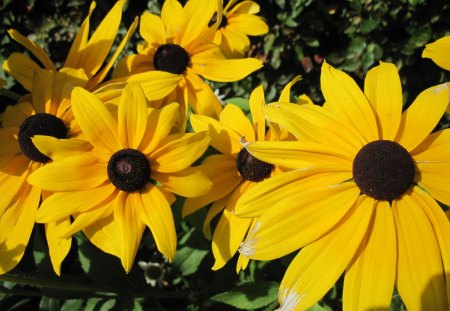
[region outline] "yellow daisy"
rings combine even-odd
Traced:
[[[290,130],[299,140],[290,142],[258,142],[246,144],[248,152],[263,161],[293,169],[254,186],[237,202],[235,209],[238,216],[260,217],[240,249],[240,253],[252,259],[271,260],[301,249],[286,271],[279,292],[280,310],[304,310],[311,306],[325,294],[344,272],[343,310],[360,310],[389,309],[395,285],[408,310],[449,310],[450,284],[446,279],[450,273],[450,223],[437,201],[450,205],[450,129],[433,131],[446,109],[449,99],[448,84],[432,87],[422,92],[406,111],[402,112],[402,90],[397,70],[393,64],[383,63],[369,71],[365,80],[364,94],[348,75],[324,63],[322,67],[321,84],[326,106],[322,112],[303,106],[277,104],[264,109],[267,118]]]
[[[204,231],[207,237],[211,239],[210,223],[213,218],[223,212],[212,236],[212,249],[215,260],[213,271],[223,267],[236,253],[240,244],[244,239],[248,231],[257,219],[245,218],[239,218],[234,215],[234,206],[241,195],[250,189],[257,183],[277,173],[281,169],[271,164],[260,161],[249,154],[243,145],[247,142],[284,139],[289,137],[286,132],[279,131],[277,127],[270,129],[266,135],[265,119],[262,113],[262,108],[265,104],[263,88],[259,86],[252,93],[249,100],[252,122],[245,116],[241,109],[232,104],[227,104],[221,113],[219,121],[210,117],[199,115],[191,115],[190,119],[192,127],[196,132],[208,130],[211,137],[211,146],[221,153],[209,156],[203,161],[202,166],[214,185],[208,193],[197,198],[187,198],[183,207],[183,216],[186,216],[213,202],[208,212],[204,224]],[[281,101],[288,102],[291,85],[300,79],[296,78],[286,86],[280,98]],[[248,260],[240,255],[236,271],[246,267]]]
[[[131,268],[146,225],[150,228],[158,248],[169,260],[173,259],[176,246],[176,234],[170,206],[175,199],[173,193],[187,197],[203,195],[211,188],[211,183],[198,167],[189,166],[202,155],[210,142],[206,132],[182,134],[170,134],[172,125],[178,114],[178,104],[174,103],[161,109],[147,108],[147,102],[141,86],[137,83],[130,83],[123,91],[115,117],[96,96],[81,88],[75,88],[72,93],[72,106],[73,112],[87,141],[62,140],[36,135],[33,141],[40,150],[54,161],[34,172],[28,179],[31,184],[55,193],[42,202],[36,217],[37,222],[48,223],[62,220],[72,215],[75,220],[64,230],[59,232],[58,238],[67,238],[82,229],[92,243],[104,251],[120,258],[124,269],[128,272]],[[92,150],[76,153],[72,156],[66,146],[74,143],[92,145]]]
[[[87,82],[87,78],[82,70],[66,68],[57,73],[43,69],[36,69],[32,85],[31,96],[22,97],[22,101],[14,106],[8,106],[4,114],[0,134],[0,143],[2,147],[0,154],[0,191],[2,195],[0,199],[0,274],[8,272],[18,264],[22,257],[34,226],[37,209],[42,196],[46,196],[39,187],[31,186],[26,180],[31,173],[40,167],[45,166],[50,159],[35,148],[30,138],[35,135],[47,135],[59,138],[69,138],[79,136],[80,130],[72,113],[68,109],[70,92],[74,86],[84,86]],[[66,238],[58,239],[56,233],[68,226],[70,222],[67,217],[47,224],[46,231],[51,260],[55,271],[59,276],[62,262],[70,248],[71,240]]]
[[[268,33],[268,26],[262,17],[255,15],[260,12],[260,7],[255,1],[242,1],[237,4],[238,0],[230,0],[223,10],[222,18],[218,28],[215,33],[213,42],[219,45],[224,53],[229,58],[239,58],[243,57],[250,47],[250,40],[248,36],[260,36]],[[215,13],[209,24],[211,27],[217,20],[217,13]]]
[[[219,20],[212,28],[204,30],[217,8],[218,1],[189,0],[184,7],[176,0],[166,0],[162,6],[161,17],[147,12],[140,17],[140,33],[145,42],[137,47],[137,54],[126,57],[119,62],[115,71],[115,77],[128,77],[138,73],[160,70],[181,76],[181,81],[171,82],[176,88],[167,98],[167,104],[177,100],[180,104],[182,124],[186,122],[188,104],[196,113],[216,117],[221,113],[222,106],[210,87],[201,77],[214,81],[227,82],[240,80],[261,67],[262,61],[252,58],[233,60],[226,59],[219,46],[212,42],[214,32],[218,25]],[[148,79],[144,76],[140,78],[133,77],[140,82],[144,82]],[[145,93],[149,93],[144,87]]]

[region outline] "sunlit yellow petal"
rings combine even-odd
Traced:
[[[227,104],[223,110],[220,115],[220,122],[224,125],[230,128],[239,134],[242,139],[246,141],[255,141],[255,134],[254,130],[250,121],[244,114],[242,110],[238,107],[232,104]]]
[[[117,122],[111,115],[103,103],[91,93],[81,88],[77,87],[72,92],[72,108],[75,116],[78,121],[83,132],[93,146],[100,148],[109,152],[114,152],[122,148],[117,132]]]
[[[161,11],[161,18],[166,28],[167,33],[170,35],[177,35],[184,30],[181,26],[183,19],[183,8],[179,1],[175,0],[166,0],[163,4]]]
[[[384,310],[389,309],[393,293],[396,273],[396,231],[393,217],[389,202],[385,201],[377,201],[373,207],[374,213],[372,222],[365,237],[362,242],[360,248],[356,253],[354,258],[347,270],[345,276],[343,296],[344,310]],[[358,208],[365,208],[361,206]]]
[[[414,199],[409,192],[393,203],[392,209],[397,230],[398,250],[398,257],[396,286],[400,295],[408,310],[423,310],[422,305],[431,310],[448,310],[447,292],[446,288],[445,277],[442,264],[440,248],[434,231],[429,219],[419,204]]]
[[[205,78],[213,81],[224,82],[231,82],[240,80],[262,67],[262,61],[256,58],[234,59],[221,59],[215,58],[207,59],[205,58],[191,57],[192,65],[192,70]]]
[[[218,117],[222,109],[221,104],[209,85],[202,80],[194,71],[188,68],[187,73],[185,77],[186,89],[187,87],[189,105],[191,106],[195,113],[216,118]]]
[[[150,185],[152,186],[147,186],[145,190],[141,191],[142,204],[139,208],[139,216],[142,222],[146,224],[150,228],[158,249],[170,262],[174,258],[177,240],[172,212],[169,204],[163,195],[157,187]]]
[[[12,53],[6,61],[4,61],[2,66],[6,73],[10,75],[24,87],[27,91],[31,91],[33,86],[33,77],[34,73],[40,69],[39,65],[27,57],[19,53]]]
[[[241,15],[234,16],[228,20],[228,27],[233,28],[251,36],[257,36],[262,35],[267,33],[269,29],[268,26],[261,17],[247,14],[239,14]]]
[[[33,143],[39,151],[53,160],[61,160],[74,155],[80,155],[92,149],[92,146],[88,142],[83,140],[69,139],[58,139],[51,136],[36,135],[31,138]]]
[[[34,73],[33,80],[32,102],[36,113],[49,113],[56,114],[56,105],[58,104],[53,104],[52,111],[45,109],[51,104],[53,93],[52,86],[54,78],[54,73],[49,70],[39,69]]]
[[[439,66],[447,70],[450,70],[450,59],[449,55],[450,47],[450,36],[446,36],[426,45],[421,57],[430,58]]]
[[[56,274],[60,277],[61,271],[62,260],[63,261],[67,255],[71,247],[71,238],[60,239],[56,237],[59,236],[59,231],[62,230],[70,225],[70,218],[65,219],[57,222],[53,222],[46,224],[46,236],[49,249],[49,253],[53,268]]]
[[[154,45],[157,47],[165,43],[165,28],[163,23],[160,17],[154,14],[148,12],[144,12],[140,18],[140,33],[143,39],[147,41],[150,45]]]
[[[263,86],[261,85],[254,89],[250,95],[249,102],[250,109],[253,123],[255,127],[257,139],[255,140],[264,140],[265,136],[265,118],[263,113],[262,108],[265,104],[265,99]]]
[[[393,140],[396,136],[400,121],[402,110],[402,92],[401,83],[397,68],[393,64],[381,62],[379,66],[375,67],[368,72],[365,79],[364,92],[373,108],[374,108],[376,118],[378,126],[378,130],[380,139]]]
[[[411,105],[402,115],[399,131],[395,140],[403,146],[409,151],[412,150],[422,142],[430,133],[435,127],[445,112],[446,109],[449,102],[449,90],[447,84],[443,84],[431,87],[420,93]]]
[[[97,247],[103,251],[107,253],[115,256],[120,258],[120,242],[117,238],[117,226],[114,220],[114,216],[112,212],[111,215],[98,220],[89,226],[84,228],[83,231],[87,238]]]
[[[280,285],[280,291],[279,298],[281,306],[289,305],[293,310],[304,310],[309,308],[326,294],[326,293],[338,279],[348,265],[358,248],[367,230],[368,225],[372,215],[373,200],[366,197],[361,197],[352,209],[336,228],[318,240],[303,248],[291,263]]]
[[[141,85],[148,100],[156,100],[160,99],[164,97],[174,90],[174,89],[178,84],[182,76],[163,71],[151,71],[135,74],[126,79],[130,82],[132,81],[139,82]]]

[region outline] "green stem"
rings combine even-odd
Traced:
[[[0,94],[2,94],[11,99],[15,101],[18,101],[20,98],[22,96],[10,90],[4,89],[5,88],[1,89],[0,90]]]

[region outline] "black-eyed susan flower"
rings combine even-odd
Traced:
[[[437,201],[450,205],[450,129],[433,131],[446,109],[449,99],[449,87],[445,84],[425,89],[402,114],[402,90],[397,70],[393,64],[383,63],[369,71],[365,80],[364,94],[348,75],[324,63],[322,67],[321,85],[326,104],[322,111],[301,107],[278,104],[264,109],[267,118],[290,130],[300,140],[289,142],[256,142],[247,144],[248,152],[263,161],[293,169],[257,185],[245,193],[237,203],[235,210],[238,216],[260,216],[253,230],[240,247],[240,253],[252,259],[267,260],[277,258],[301,249],[286,271],[279,292],[280,310],[305,310],[320,299],[344,272],[343,310],[389,309],[395,285],[408,310],[449,310],[450,284],[447,279],[450,272],[450,223]]]
[[[154,14],[146,12],[140,17],[140,33],[145,42],[137,47],[138,54],[127,56],[118,63],[115,72],[115,77],[129,77],[143,83],[149,79],[144,76],[137,78],[133,74],[157,70],[168,72],[181,76],[181,81],[167,81],[169,85],[176,86],[175,90],[167,97],[166,102],[176,101],[180,103],[182,124],[186,122],[188,104],[198,114],[216,117],[221,113],[222,106],[211,88],[202,78],[222,82],[238,81],[263,66],[259,59],[250,58],[235,60],[226,59],[218,45],[212,43],[214,31],[218,27],[217,23],[211,28],[206,28],[218,5],[218,1],[192,0],[187,1],[184,7],[176,0],[166,0],[163,5],[160,17]],[[148,94],[145,86],[144,91]]]
[[[128,272],[131,268],[145,228],[149,227],[155,240],[158,250],[170,260],[174,257],[176,242],[175,228],[170,206],[175,200],[173,193],[187,197],[203,195],[211,188],[211,183],[198,167],[191,167],[191,164],[201,156],[209,144],[209,137],[206,132],[181,134],[170,134],[174,120],[178,117],[179,109],[176,103],[166,106],[160,110],[147,107],[147,100],[139,83],[131,83],[123,90],[116,116],[95,95],[81,88],[75,88],[72,93],[72,109],[88,144],[93,146],[92,150],[70,156],[70,150],[66,150],[65,146],[69,141],[40,136],[35,137],[33,141],[40,151],[54,161],[34,172],[28,179],[31,184],[53,192],[41,205],[36,217],[36,221],[42,223],[56,222],[71,216],[75,219],[69,226],[59,232],[58,238],[67,238],[82,229],[92,243],[104,251],[120,258],[124,269]]]
[[[249,229],[252,228],[257,219],[247,218],[239,218],[234,215],[234,206],[241,195],[253,187],[257,183],[269,178],[280,171],[280,168],[257,159],[250,154],[243,147],[245,143],[257,141],[285,139],[289,137],[288,133],[275,127],[266,132],[266,122],[261,110],[265,102],[263,87],[259,86],[252,93],[249,100],[252,122],[248,119],[240,108],[232,104],[227,104],[221,113],[219,120],[205,116],[192,114],[190,118],[191,124],[195,132],[209,130],[211,138],[211,146],[221,153],[209,156],[203,161],[202,166],[214,185],[208,193],[197,198],[187,198],[183,207],[183,216],[186,216],[211,203],[212,204],[207,214],[204,224],[204,232],[207,237],[211,238],[210,221],[219,214],[222,213],[212,236],[212,249],[215,259],[214,270],[220,269],[232,258],[237,251],[240,244],[244,239]],[[279,100],[289,102],[291,85],[300,79],[296,78],[286,86]],[[246,267],[248,260],[241,255],[238,260],[237,271]]]
[[[213,41],[221,47],[225,55],[229,58],[239,58],[243,57],[250,47],[250,40],[248,36],[260,36],[268,33],[268,26],[262,17],[256,15],[260,12],[260,7],[255,1],[242,1],[238,3],[238,0],[232,0],[228,2],[223,10],[222,18],[218,28],[215,33]],[[215,13],[209,24],[212,25],[217,21],[217,13]]]
[[[58,138],[70,138],[79,136],[80,130],[70,110],[68,110],[70,93],[74,86],[84,86],[87,82],[87,78],[82,70],[66,68],[57,73],[43,69],[36,69],[32,83],[33,87],[29,96],[23,97],[19,103],[14,106],[8,106],[4,114],[0,131],[0,143],[2,147],[0,154],[0,190],[2,194],[0,201],[0,274],[8,272],[18,264],[23,255],[35,223],[36,212],[42,197],[46,197],[48,193],[42,192],[40,188],[31,185],[25,180],[32,172],[48,163],[50,159],[36,148],[30,139],[35,135],[46,135]],[[67,227],[70,223],[69,218],[62,218],[57,221],[47,223],[46,232],[51,261],[55,272],[59,275],[62,262],[70,248],[71,240],[66,238],[57,238],[57,233]],[[66,150],[70,150],[73,146],[69,143]]]

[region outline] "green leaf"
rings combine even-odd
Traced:
[[[331,307],[327,306],[323,306],[317,303],[315,304],[310,308],[306,310],[309,311],[333,311],[333,309]]]
[[[243,310],[247,310],[261,308],[273,302],[277,299],[279,285],[277,282],[262,281],[256,282],[246,283],[226,292],[221,293],[212,297],[211,300],[223,303]]]
[[[182,275],[186,276],[195,273],[203,260],[210,250],[204,248],[208,247],[207,246],[203,234],[193,228],[180,240],[180,246],[176,253],[174,262],[174,266],[180,271]]]
[[[83,302],[83,300],[79,299],[71,299],[65,301],[60,310],[61,311],[75,311],[82,310]]]
[[[244,111],[249,111],[249,100],[245,98],[235,97],[236,98],[231,98],[224,101],[228,104],[233,104],[237,106],[243,110]]]

